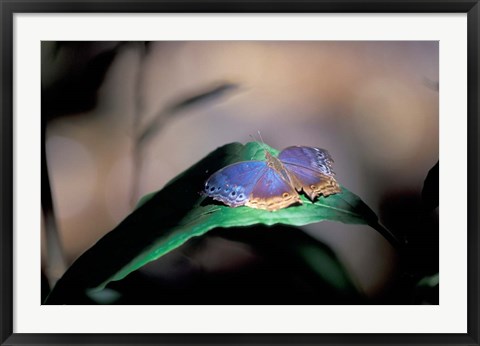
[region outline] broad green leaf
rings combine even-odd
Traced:
[[[87,291],[94,292],[102,289],[111,281],[120,280],[133,271],[177,248],[193,237],[198,237],[215,228],[241,227],[259,224],[266,225],[283,224],[291,226],[300,226],[327,220],[353,224],[366,224],[372,226],[395,245],[397,243],[395,237],[379,224],[376,214],[358,197],[342,186],[342,192],[328,197],[320,197],[313,203],[302,195],[303,205],[293,206],[273,212],[244,207],[232,208],[217,203],[201,195],[204,183],[211,174],[229,164],[241,161],[254,159],[261,160],[265,158],[264,149],[269,150],[273,155],[277,155],[279,151],[251,141],[245,145],[237,143],[228,144],[216,150],[195,165],[172,180],[160,191],[142,198],[137,207],[124,221],[101,239],[75,262],[58,282],[46,302],[54,304],[61,303],[68,291]],[[318,257],[313,249],[304,249],[306,259]],[[343,279],[339,277],[335,280],[341,285]]]

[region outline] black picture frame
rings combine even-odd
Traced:
[[[241,0],[226,1],[204,0],[197,1],[153,0],[137,1],[133,0],[117,1],[102,0],[70,1],[45,0],[31,1],[0,0],[2,36],[1,43],[1,76],[2,86],[0,102],[2,106],[2,124],[0,129],[1,145],[1,203],[0,258],[1,281],[0,304],[1,309],[0,340],[2,345],[57,345],[61,344],[92,345],[116,344],[127,345],[158,344],[164,345],[185,344],[226,344],[249,345],[286,344],[296,345],[311,344],[406,344],[479,345],[479,236],[479,207],[478,203],[479,191],[479,121],[479,31],[480,4],[478,0],[421,0],[405,1],[299,0],[295,1]],[[468,293],[468,332],[464,334],[19,334],[13,333],[13,196],[13,90],[13,16],[17,13],[81,13],[140,13],[144,12],[173,13],[250,13],[293,13],[314,12],[331,13],[335,12],[354,13],[430,13],[452,12],[468,14]]]

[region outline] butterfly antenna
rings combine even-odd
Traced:
[[[260,138],[260,142],[258,139],[256,139],[254,135],[250,134],[249,133],[249,137],[255,142],[258,143],[265,152],[267,152],[266,145],[263,140],[260,134],[260,131],[257,131],[258,134]],[[252,160],[255,155],[254,153],[254,156],[249,160]]]
[[[261,135],[261,132],[258,130],[257,132],[259,136],[263,149],[267,152],[267,150],[268,152],[267,147]]]
[[[266,156],[267,158],[269,153],[269,152],[267,148],[267,146],[264,141],[262,137],[261,132],[258,130],[257,132],[261,141],[261,145],[263,148],[264,152]]]
[[[263,140],[262,135],[261,137],[261,132],[258,130],[257,132],[261,141],[264,145],[265,146],[266,146],[264,141]]]

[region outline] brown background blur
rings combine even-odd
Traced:
[[[425,177],[439,159],[438,42],[219,42],[42,42],[42,98],[43,115],[47,123],[46,150],[56,218],[67,266],[130,213],[136,200],[145,194],[161,189],[164,184],[219,146],[232,142],[247,142],[260,130],[266,144],[278,149],[293,145],[317,146],[329,150],[335,160],[334,167],[339,182],[363,199],[379,216],[381,221],[398,234],[408,233],[405,217],[416,210],[402,207],[419,198]],[[387,241],[371,227],[324,222],[303,228],[310,234],[326,243],[335,251],[361,290],[368,296],[382,294],[397,269],[397,254]],[[133,160],[135,131],[156,117],[164,118],[160,128],[140,152],[141,160]],[[177,102],[225,83],[230,86],[225,92],[171,114],[166,110]],[[198,259],[206,265],[218,265],[214,251],[208,258]],[[43,266],[47,264],[45,236],[42,242]],[[134,174],[138,174],[138,186],[134,187]]]

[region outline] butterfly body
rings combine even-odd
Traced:
[[[272,211],[278,210],[294,204],[301,204],[299,192],[304,192],[312,201],[321,194],[327,196],[341,191],[338,184],[334,178],[334,174],[331,170],[332,159],[326,150],[317,148],[298,146],[294,146],[285,149],[276,157],[265,151],[266,161],[245,161],[232,164],[216,172],[206,181],[204,191],[206,195],[231,207],[245,206]]]

